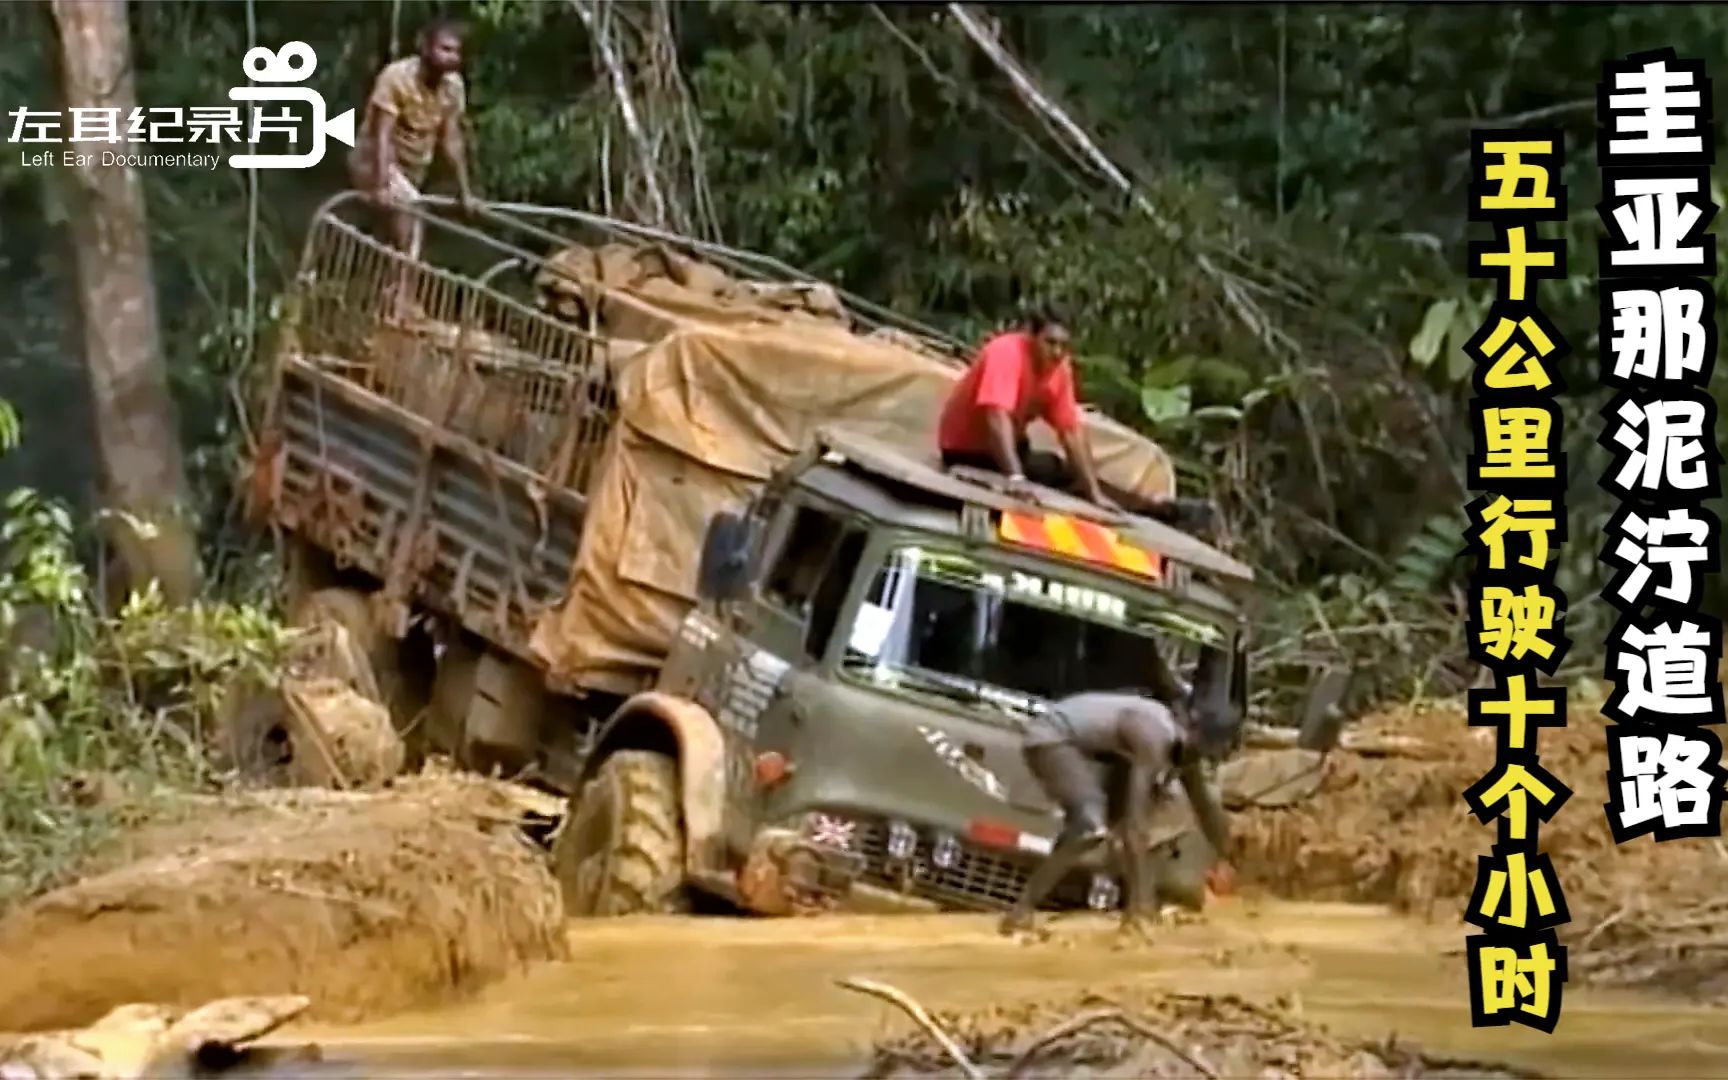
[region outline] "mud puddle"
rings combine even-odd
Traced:
[[[1347,1037],[1412,1039],[1433,1053],[1496,1059],[1562,1075],[1677,1077],[1716,1074],[1728,1060],[1728,1010],[1685,1006],[1636,994],[1567,989],[1564,1020],[1558,1033],[1470,1029],[1460,926],[1423,924],[1372,906],[1243,902],[1214,907],[1205,920],[1164,927],[1153,946],[1123,947],[1108,921],[1079,917],[1056,921],[1053,941],[1027,945],[998,938],[991,919],[959,916],[846,917],[804,920],[632,919],[570,924],[568,962],[546,964],[493,986],[463,1005],[352,1027],[304,1028],[293,1033],[322,1043],[328,1062],[320,1072],[339,1076],[364,1063],[367,1075],[512,1075],[579,1072],[597,1075],[857,1075],[873,1038],[907,1031],[908,1021],[888,1006],[838,988],[833,980],[854,974],[892,983],[933,1009],[963,1010],[1097,989],[1140,987],[1196,993],[1235,994],[1263,1002],[1287,995],[1302,1016]]]

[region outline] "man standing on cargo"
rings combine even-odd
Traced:
[[[366,109],[362,130],[348,161],[353,187],[368,194],[383,213],[387,237],[396,248],[418,260],[422,241],[422,222],[408,210],[419,199],[436,150],[441,152],[454,171],[462,209],[470,214],[477,205],[470,187],[462,127],[465,114],[465,88],[461,74],[464,29],[458,22],[437,19],[421,31],[418,54],[387,64],[375,81]],[[403,276],[397,273],[398,301]]]
[[[1030,928],[1037,907],[1088,852],[1110,836],[1109,801],[1105,780],[1107,769],[1127,767],[1126,803],[1115,826],[1122,847],[1126,886],[1123,907],[1124,927],[1137,923],[1144,902],[1146,827],[1156,803],[1173,794],[1173,780],[1185,791],[1201,831],[1221,861],[1227,851],[1228,828],[1222,807],[1203,775],[1196,742],[1167,705],[1133,693],[1084,693],[1055,702],[1043,718],[1033,721],[1024,743],[1026,765],[1048,797],[1062,809],[1064,824],[1052,853],[1032,875],[1019,900],[1001,922],[1004,934]],[[1213,872],[1227,880],[1227,865],[1220,861]]]

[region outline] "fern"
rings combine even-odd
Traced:
[[[1393,563],[1393,576],[1389,585],[1395,592],[1405,594],[1428,594],[1446,583],[1464,548],[1464,532],[1468,525],[1460,512],[1435,515],[1424,523],[1407,541]]]

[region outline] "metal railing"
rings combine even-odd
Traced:
[[[519,203],[485,203],[472,221],[453,216],[454,200],[430,195],[403,211],[417,221],[425,239],[418,260],[376,239],[350,216],[367,205],[362,193],[347,191],[327,199],[314,216],[295,281],[286,340],[294,351],[415,413],[532,469],[552,482],[584,492],[618,409],[607,342],[598,332],[536,305],[533,282],[546,274],[572,282],[579,293],[594,285],[576,278],[552,258],[568,248],[613,243],[660,247],[726,270],[743,281],[807,286],[826,285],[774,258],[576,210]],[[935,352],[957,359],[963,346],[940,331],[829,285],[856,330],[890,329],[919,338]],[[472,273],[451,268],[472,264]]]
[[[487,215],[509,228],[543,242],[570,243],[559,233],[540,222],[555,222],[567,228],[574,226],[591,239],[637,244],[657,244],[689,257],[724,269],[747,281],[827,287],[841,300],[853,322],[864,331],[892,329],[918,337],[942,352],[960,354],[965,344],[935,328],[814,277],[772,257],[645,226],[567,208],[517,203],[487,203]],[[453,206],[453,201],[432,196],[427,201],[435,205]]]
[[[584,491],[615,415],[616,399],[605,343],[570,323],[504,294],[487,281],[407,256],[333,213],[320,211],[311,228],[295,287],[289,338],[296,352],[426,419],[520,463],[557,484]]]

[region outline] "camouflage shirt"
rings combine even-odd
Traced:
[[[409,181],[417,186],[423,184],[444,125],[460,118],[465,109],[465,89],[461,76],[453,72],[445,75],[436,87],[429,87],[421,77],[422,61],[416,55],[390,63],[379,74],[370,97],[366,123],[356,149],[365,167],[370,167],[377,132],[374,126],[379,114],[390,114],[394,119],[392,138],[395,162]]]

